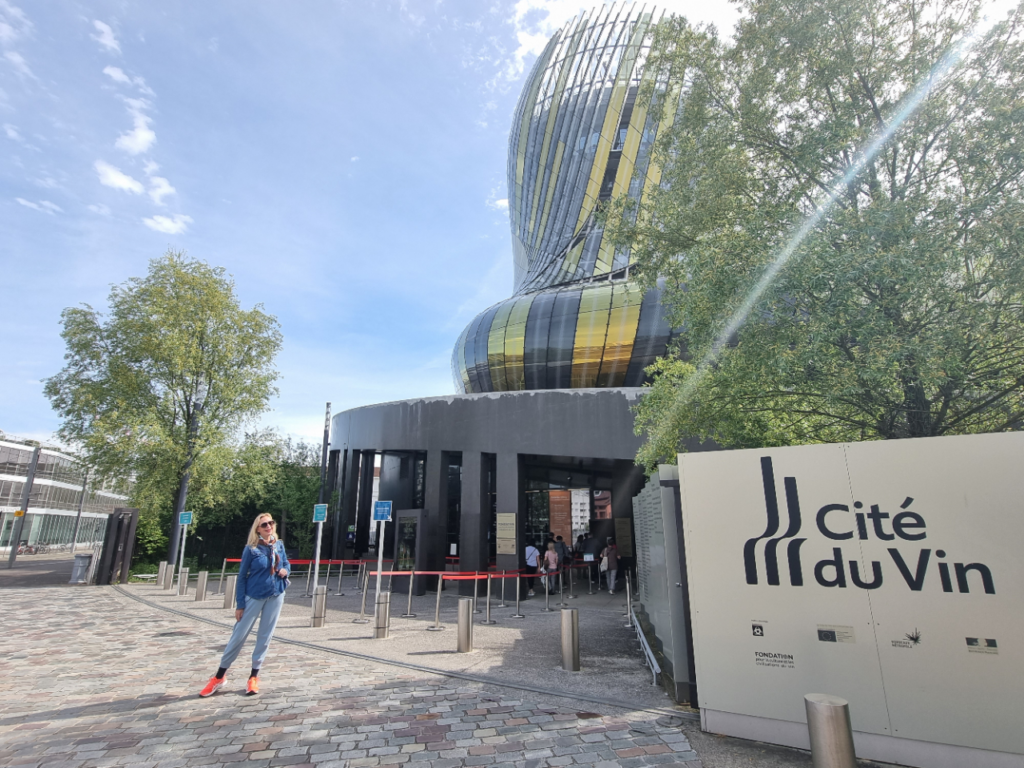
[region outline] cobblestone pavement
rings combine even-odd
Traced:
[[[211,673],[226,638],[223,631],[138,604],[108,588],[6,588],[0,594],[6,641],[0,654],[5,672],[0,707],[0,765],[90,767],[110,766],[202,766],[244,762],[247,767],[287,765],[326,768],[408,764],[412,766],[598,766],[683,765],[698,768],[702,765],[678,719],[622,710],[473,683],[276,644],[261,675],[262,695],[244,697],[245,655],[228,675],[228,686],[210,699],[199,699],[197,693]]]

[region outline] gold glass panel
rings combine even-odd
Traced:
[[[617,387],[623,385],[631,356],[637,331],[642,301],[642,292],[634,285],[625,284],[616,286],[609,317],[608,329],[600,371],[597,380],[597,387]]]
[[[526,323],[535,294],[522,297],[516,301],[514,306],[510,313],[505,333],[504,361],[506,386],[508,390],[519,390],[524,389],[525,380],[524,361],[524,355]]]
[[[504,365],[504,340],[508,317],[515,302],[507,301],[497,311],[492,321],[488,336],[488,366],[491,377],[493,391],[505,391],[507,387]]]

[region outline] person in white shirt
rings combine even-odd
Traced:
[[[528,544],[525,550],[528,596],[535,596],[534,588],[535,575],[538,571],[540,552],[534,545]]]

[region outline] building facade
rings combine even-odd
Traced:
[[[57,449],[44,447],[40,451],[29,499],[28,508],[18,544],[23,546],[30,552],[43,547],[67,547],[75,541],[76,527],[78,545],[90,545],[102,541],[108,517],[116,507],[126,506],[128,497],[109,485],[90,481],[87,468],[80,460]],[[34,451],[35,444],[0,433],[0,549],[6,550],[10,547],[16,512],[20,506]]]

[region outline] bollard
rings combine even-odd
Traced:
[[[838,697],[825,694],[808,694],[804,696],[813,768],[856,768],[856,760],[848,702]]]
[[[561,609],[561,634],[562,668],[567,671],[580,672],[579,631],[579,618],[578,609]]]
[[[220,579],[218,587],[218,594],[224,594],[224,584],[226,569],[227,558],[224,558],[222,565],[222,570],[220,575]]]
[[[443,576],[439,574],[438,577],[437,593],[435,611],[435,622],[434,626],[428,626],[427,631],[439,631],[444,629],[444,627],[440,625],[439,616],[440,608],[441,594],[443,587]]]
[[[503,608],[507,607],[505,603],[505,590],[506,572],[504,569],[502,572],[501,584],[501,588],[499,608]]]
[[[559,570],[559,604],[561,608],[566,608],[568,604],[565,601],[564,591],[563,574],[564,570]]]
[[[369,579],[368,574],[368,570],[364,569],[362,594],[359,617],[353,620],[353,623],[369,623],[369,620],[364,617],[367,589]]]
[[[165,569],[164,574],[163,588],[166,592],[172,590],[174,582],[174,575],[175,565],[172,563],[168,563]]]
[[[227,577],[226,587],[224,592],[223,607],[225,609],[233,609],[235,602],[236,575],[231,575]]]
[[[316,628],[323,627],[325,623],[326,609],[327,585],[319,585],[314,589],[312,620],[312,627]]]
[[[520,585],[520,577],[518,574],[516,577],[516,610],[515,614],[511,615],[511,618],[517,618],[521,619],[526,617],[520,612],[520,600],[521,596]]]
[[[196,602],[203,602],[206,598],[206,594],[209,571],[200,571],[198,576],[195,599]]]
[[[475,571],[475,577],[473,581],[473,585],[474,589],[473,594],[473,612],[474,614],[482,612],[477,607],[478,588],[479,576],[479,571]]]
[[[627,621],[626,628],[633,628],[633,617],[630,580],[628,571],[627,570],[626,577],[627,614],[626,612]]]
[[[407,612],[401,616],[404,618],[411,618],[416,617],[416,614],[412,613],[411,607],[415,574],[415,570],[410,571],[407,605]]]
[[[498,623],[491,619],[491,590],[492,578],[490,572],[487,576],[486,611],[486,618],[480,622],[481,624],[492,625]]]
[[[340,590],[342,590],[342,581],[345,564],[346,562],[342,561],[339,568],[337,590],[334,596],[344,596],[344,593]]]
[[[574,590],[573,570],[574,570],[571,563],[567,569],[569,577],[569,593],[567,596],[568,599],[576,599],[577,595],[573,594]]]
[[[182,568],[179,573],[178,582],[178,590],[177,594],[180,596],[187,595],[188,591],[189,568]]]
[[[375,616],[374,639],[385,639],[389,637],[390,606],[391,591],[383,591],[377,597]]]
[[[167,565],[167,561],[160,561],[158,568],[158,572],[156,582],[157,588],[163,588],[164,584],[165,573]]]
[[[474,611],[473,606],[474,601],[470,598],[459,598],[458,609],[458,630],[457,649],[459,653],[471,652],[473,649],[473,640],[472,636],[473,626],[473,621],[472,616]]]

